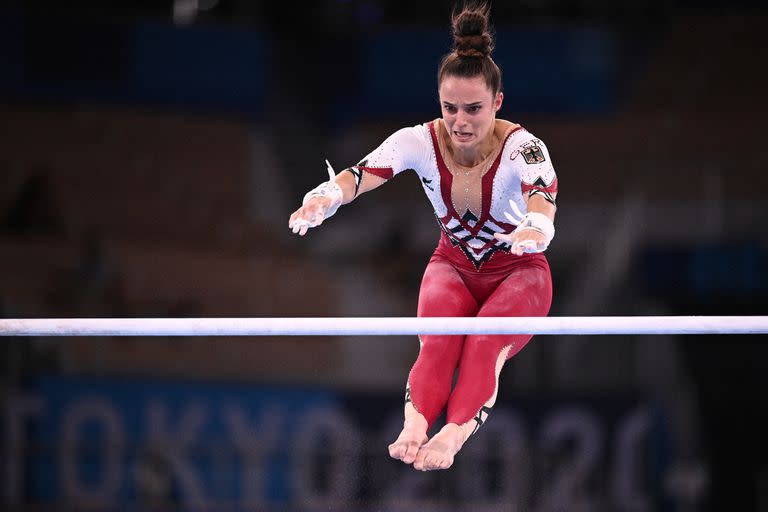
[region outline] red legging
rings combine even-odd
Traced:
[[[524,348],[532,335],[422,335],[419,355],[409,375],[410,398],[414,406],[426,419],[430,428],[447,404],[447,422],[462,425],[473,419],[497,392],[497,364],[503,351],[510,346],[506,361]],[[433,255],[423,277],[419,296],[418,317],[464,316],[492,317],[501,316],[546,316],[551,305],[552,289],[550,270],[545,258],[540,254],[512,258],[500,269],[479,271],[454,264],[437,250]],[[459,372],[455,387],[451,390],[454,373],[458,366]]]

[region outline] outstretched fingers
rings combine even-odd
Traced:
[[[494,237],[499,240],[510,245],[511,247],[510,251],[518,256],[524,253],[535,253],[544,251],[547,245],[544,235],[536,231],[529,229],[517,231],[516,230],[509,234],[503,233],[495,233]]]
[[[295,234],[302,236],[311,228],[319,226],[324,221],[324,215],[314,206],[303,206],[291,215],[289,219],[289,227],[293,232]]]

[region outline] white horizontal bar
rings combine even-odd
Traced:
[[[598,317],[434,317],[427,318],[399,317],[250,318],[184,318],[0,319],[0,336],[288,336],[311,335],[405,335],[428,334],[543,334],[554,335],[666,334],[768,334],[768,316],[606,316]]]

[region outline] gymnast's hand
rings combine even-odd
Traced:
[[[547,236],[538,231],[531,229],[517,229],[508,234],[502,233],[497,233],[493,236],[501,241],[510,244],[512,253],[519,256],[525,253],[530,253],[543,252],[548,246]]]
[[[549,245],[555,233],[553,222],[555,210],[554,206],[537,196],[533,196],[527,200],[528,212],[524,216],[513,200],[508,201],[514,214],[504,211],[506,217],[516,228],[510,233],[495,233],[494,238],[511,245],[511,252],[519,256],[525,253],[536,253],[545,251]]]
[[[291,215],[289,221],[289,228],[295,233],[304,236],[309,228],[313,228],[318,226],[322,223],[331,204],[331,199],[323,196],[316,196],[311,198],[302,206]]]

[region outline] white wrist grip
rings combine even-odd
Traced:
[[[529,229],[533,230],[542,234],[545,236],[546,248],[554,237],[555,229],[552,221],[544,214],[536,212],[527,212],[522,218],[516,229],[518,231]]]
[[[306,205],[309,200],[314,197],[325,197],[331,200],[328,208],[324,213],[324,220],[335,214],[339,207],[343,201],[343,192],[339,185],[333,179],[322,183],[310,191],[304,196],[302,204]]]

